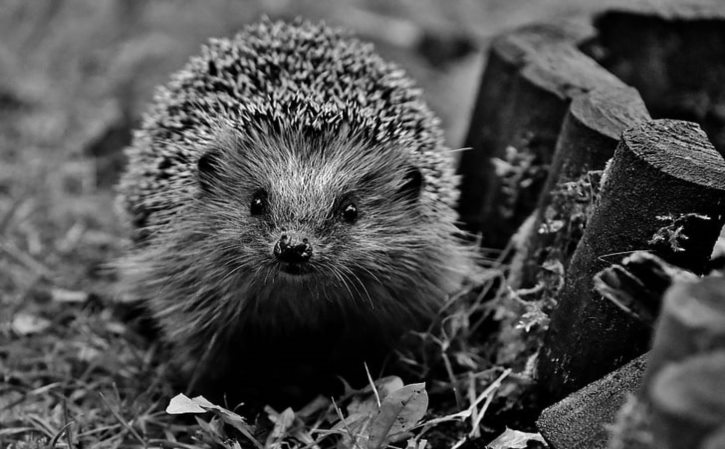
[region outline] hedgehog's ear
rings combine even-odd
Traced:
[[[422,189],[423,181],[423,177],[421,172],[416,166],[411,166],[406,169],[404,176],[403,184],[399,191],[405,196],[403,197],[413,200],[417,200],[419,197]]]
[[[197,163],[198,182],[201,188],[206,191],[210,191],[218,179],[219,171],[221,164],[221,155],[219,151],[215,149],[211,149],[204,153],[199,159]]]

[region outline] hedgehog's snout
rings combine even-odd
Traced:
[[[280,261],[290,263],[302,263],[306,262],[311,258],[313,251],[313,247],[307,238],[297,239],[286,234],[283,234],[274,246],[273,252],[276,258]]]

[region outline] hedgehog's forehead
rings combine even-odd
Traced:
[[[295,206],[302,206],[310,201],[321,202],[332,202],[355,184],[355,180],[347,176],[336,175],[330,166],[317,167],[312,164],[291,162],[289,165],[279,165],[276,170],[268,171],[266,182],[272,196],[276,198],[278,204],[285,199]]]
[[[374,178],[393,173],[401,165],[412,162],[412,155],[401,145],[394,142],[374,143],[361,137],[344,132],[340,133],[316,134],[305,136],[295,135],[269,138],[250,143],[256,147],[252,157],[257,157],[253,164],[259,166],[258,172],[282,188],[297,188],[306,191],[314,188],[329,191],[355,184],[362,180]]]
[[[342,194],[351,189],[358,188],[361,183],[372,178],[376,178],[384,174],[382,168],[385,164],[380,154],[374,154],[364,146],[354,145],[342,147],[335,144],[317,142],[315,148],[301,146],[297,148],[276,148],[271,150],[275,155],[269,159],[270,166],[265,171],[272,190],[281,190],[287,196],[301,195],[318,197]],[[395,165],[395,158],[387,154],[387,165]]]

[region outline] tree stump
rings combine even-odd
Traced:
[[[715,150],[696,124],[671,120],[654,120],[625,131],[611,163],[605,172],[599,201],[573,256],[557,306],[553,313],[540,355],[538,367],[539,381],[547,401],[555,401],[599,378],[646,351],[651,330],[593,291],[593,279],[595,274],[630,252],[648,249],[669,262],[697,273],[704,268],[725,220],[725,160]]]

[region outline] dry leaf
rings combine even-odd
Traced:
[[[24,336],[39,333],[44,331],[49,327],[51,323],[49,320],[27,313],[19,313],[14,316],[12,323],[12,328],[15,333]]]
[[[206,413],[207,410],[198,404],[196,398],[192,399],[183,394],[178,394],[170,400],[170,402],[166,409],[166,413],[171,414],[201,413]]]
[[[405,386],[389,394],[382,402],[379,414],[374,418],[369,431],[368,449],[377,449],[384,446],[384,444],[415,426],[420,419],[425,415],[428,405],[428,398],[424,382]]]
[[[546,445],[546,443],[542,436],[538,433],[528,433],[506,428],[504,432],[486,446],[489,449],[526,449],[530,441],[536,441]]]

